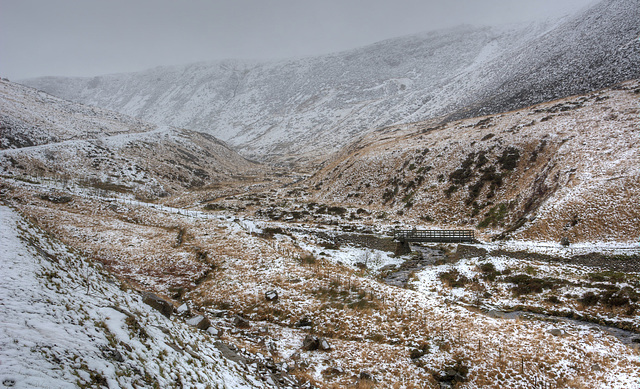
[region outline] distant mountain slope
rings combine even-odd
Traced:
[[[442,125],[426,122],[376,131],[346,148],[307,182],[315,193],[314,201],[368,208],[384,219],[400,219],[412,225],[470,227],[490,236],[510,235],[518,239],[559,242],[562,236],[572,241],[602,241],[637,242],[640,217],[640,129],[637,124],[640,113],[640,80],[623,83],[613,88],[542,104],[512,112],[451,122]]]
[[[0,172],[7,175],[53,176],[66,180],[82,181],[86,184],[154,196],[183,188],[201,187],[239,175],[261,172],[260,166],[243,158],[220,141],[210,135],[192,131],[148,124],[121,114],[68,102],[17,84],[0,81],[0,144],[4,150],[0,150]]]
[[[446,115],[453,119],[503,111],[605,87],[629,79],[640,77],[640,43],[637,38],[640,34],[640,7],[637,0],[606,0],[579,14],[553,23],[524,25],[507,28],[465,27],[393,39],[355,50],[324,56],[268,63],[232,61],[153,69],[145,72],[85,78],[63,78],[53,77],[25,80],[26,84],[69,99],[112,109],[157,123],[164,123],[209,133],[226,141],[245,155],[257,159],[283,162],[316,157],[335,150],[371,130],[396,123],[406,123]]]
[[[64,100],[34,89],[10,82],[0,81],[0,98],[2,102],[0,109],[0,149],[18,148],[77,139],[95,139],[113,135],[145,132],[153,130],[156,126],[116,112],[71,102]]]

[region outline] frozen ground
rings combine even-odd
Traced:
[[[125,288],[97,265],[86,261],[75,252],[28,223],[18,213],[3,204],[0,208],[0,266],[4,284],[0,290],[0,378],[5,387],[29,388],[122,387],[172,387],[178,385],[195,388],[215,387],[240,388],[265,387],[262,383],[248,376],[234,363],[227,361],[204,334],[176,320],[169,320],[143,303],[140,293]]]

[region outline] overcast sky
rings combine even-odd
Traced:
[[[593,4],[596,0],[227,0],[0,0],[0,76],[14,80],[45,75],[86,76],[143,70],[161,65],[171,65],[231,58],[256,59],[277,59],[328,53],[354,48],[389,38],[463,24],[490,25],[516,23],[566,14]]]

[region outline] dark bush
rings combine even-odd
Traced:
[[[439,277],[443,283],[453,288],[464,287],[469,281],[469,279],[463,275],[459,273],[458,269],[453,269],[446,272],[440,273]]]
[[[515,169],[520,158],[520,154],[519,150],[513,147],[509,147],[503,151],[502,156],[498,160],[503,170],[508,170],[510,171]]]
[[[579,302],[586,306],[592,306],[598,303],[600,299],[599,298],[594,292],[587,292],[579,299],[578,300]]]
[[[517,274],[519,275],[510,276],[505,278],[505,282],[516,284],[512,289],[513,293],[519,296],[529,294],[534,294],[541,293],[545,289],[554,289],[559,281],[557,280],[547,278],[547,279],[534,278],[526,274]]]

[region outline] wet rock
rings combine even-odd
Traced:
[[[165,317],[170,318],[173,311],[173,306],[171,303],[164,300],[152,293],[145,293],[143,297],[143,302],[148,305],[162,313]]]
[[[267,301],[277,301],[279,297],[278,293],[276,290],[272,290],[265,293],[265,297]]]

